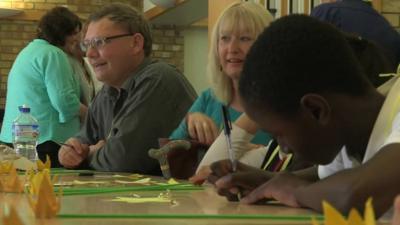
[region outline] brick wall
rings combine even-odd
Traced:
[[[180,29],[179,29],[174,26],[153,26],[153,58],[157,58],[167,62],[176,66],[182,71],[184,67],[184,38]]]
[[[382,14],[388,19],[391,24],[399,30],[400,30],[400,1],[398,0],[382,0]]]
[[[62,5],[66,6],[73,11],[84,20],[87,18],[90,13],[105,4],[112,2],[124,2],[132,5],[140,9],[143,9],[143,0],[4,0],[0,2],[0,7],[14,8],[23,10],[26,16],[22,19],[0,18],[0,104],[0,108],[4,108],[5,103],[7,79],[9,71],[16,56],[22,48],[34,38],[36,29],[37,19],[45,12],[55,6]],[[165,26],[163,27],[153,27],[154,42],[153,47],[153,57],[161,59],[177,66],[182,72],[184,67],[183,46],[184,41],[180,31],[172,26]]]

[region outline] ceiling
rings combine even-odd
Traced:
[[[188,26],[201,20],[208,17],[208,0],[185,0],[173,7],[162,10],[157,14],[150,18],[150,22],[155,25],[167,25],[184,26]],[[147,11],[151,11],[151,9]]]
[[[20,13],[22,13],[22,11],[17,9],[5,8],[0,8],[0,17],[6,17],[16,15]]]

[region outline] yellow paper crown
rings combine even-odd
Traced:
[[[6,205],[5,208],[6,208],[2,219],[4,225],[23,225],[23,223],[20,218],[16,210],[15,211],[15,207],[11,205],[11,206]]]
[[[30,205],[34,212],[37,218],[51,218],[56,216],[60,209],[60,198],[62,193],[61,188],[57,198],[55,194],[53,185],[50,179],[49,171],[45,168],[43,171],[39,172],[32,178],[31,183],[30,192],[31,196],[28,198]]]
[[[46,161],[44,164],[41,160],[37,160],[37,170],[40,171],[44,171],[42,170],[46,169],[50,170],[51,165],[51,161],[48,154],[47,156],[46,154]]]
[[[372,205],[372,198],[369,198],[366,203],[365,206],[364,215],[364,219],[362,218],[360,214],[357,210],[353,208],[350,212],[347,221],[346,218],[331,205],[327,202],[323,200],[323,208],[325,220],[324,223],[326,225],[374,225],[376,224],[374,211]],[[319,225],[319,224],[315,218],[313,218],[312,221],[312,225]]]
[[[13,166],[12,162],[8,161],[4,161],[0,162],[0,174],[9,174],[13,168]]]
[[[19,179],[18,173],[17,172],[15,168],[11,163],[10,166],[8,166],[2,168],[7,168],[8,172],[4,175],[0,176],[0,191],[3,192],[14,192],[18,193],[22,192],[24,188],[23,184]]]

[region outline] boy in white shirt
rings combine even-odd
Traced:
[[[212,172],[208,179],[217,186],[219,193],[229,196],[239,189],[246,195],[241,201],[245,203],[253,203],[263,199],[273,198],[288,206],[310,208],[318,211],[322,209],[322,200],[326,200],[343,213],[347,213],[353,206],[362,211],[367,198],[372,196],[377,217],[383,214],[392,204],[394,198],[400,191],[400,126],[400,81],[393,77],[393,85],[386,96],[377,91],[366,78],[362,69],[342,33],[332,26],[303,15],[295,15],[282,18],[271,24],[259,37],[248,54],[239,84],[239,88],[246,114],[262,128],[273,135],[283,149],[290,149],[296,156],[308,162],[320,165],[318,169],[312,167],[306,171],[271,173],[239,164],[237,172],[232,173],[229,161],[217,162],[211,166]]]

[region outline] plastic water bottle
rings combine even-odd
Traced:
[[[26,158],[32,161],[36,161],[38,157],[37,156],[36,146],[37,144],[39,133],[39,126],[37,121],[30,113],[30,108],[24,104],[23,106],[19,106],[20,113],[17,118],[13,121],[12,127],[13,143],[14,148],[17,154]]]

